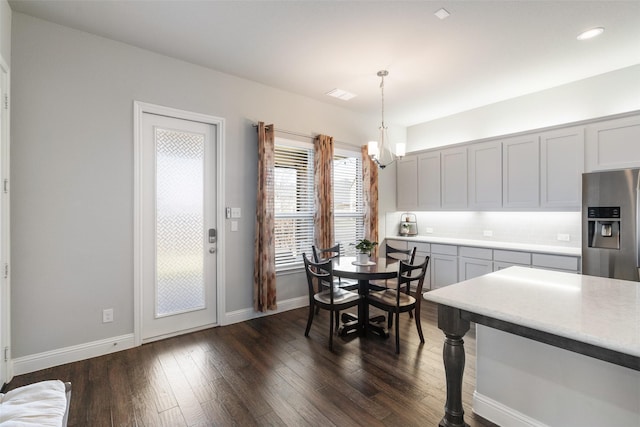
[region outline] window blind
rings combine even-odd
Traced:
[[[275,166],[274,182],[275,188],[274,206],[275,210],[275,236],[276,270],[282,270],[297,267],[302,264],[302,252],[310,255],[314,232],[314,206],[313,149],[310,144],[306,146],[299,144],[288,144],[277,141],[274,154]]]

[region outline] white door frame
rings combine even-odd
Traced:
[[[5,382],[9,382],[13,376],[13,371],[11,354],[10,299],[10,247],[10,195],[9,190],[10,168],[10,133],[9,129],[10,119],[9,97],[10,85],[10,70],[4,59],[0,56],[0,93],[1,101],[0,112],[2,124],[0,128],[0,189],[1,193],[0,212],[0,387]]]
[[[144,113],[148,113],[214,125],[216,130],[216,208],[216,226],[218,236],[216,256],[216,300],[217,324],[220,325],[225,312],[225,289],[224,285],[225,269],[225,255],[224,192],[224,119],[208,115],[136,101],[134,101],[134,343],[137,347],[142,344],[142,321],[143,317],[142,294],[143,284],[142,251],[143,247],[142,240],[142,154],[142,117]]]

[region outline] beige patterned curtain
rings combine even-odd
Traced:
[[[318,248],[327,248],[333,246],[334,242],[333,188],[332,190],[333,172],[333,160],[334,146],[333,137],[322,135],[318,135],[314,140],[314,167],[315,189],[315,201],[316,209],[314,217],[315,227],[315,243]]]
[[[274,125],[265,126],[263,121],[258,123],[258,169],[257,192],[254,255],[254,275],[253,279],[254,295],[254,310],[264,312],[277,309],[276,298],[275,252],[274,229],[274,156],[275,144]]]
[[[365,145],[361,147],[362,158],[363,192],[365,214],[364,216],[365,238],[371,241],[379,242],[378,227],[378,169],[375,163],[373,162],[368,154],[368,147]],[[378,245],[372,255],[375,258],[378,254]]]

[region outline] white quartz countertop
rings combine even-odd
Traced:
[[[581,247],[571,247],[544,245],[523,243],[505,242],[489,240],[480,240],[440,237],[434,237],[422,235],[409,237],[405,236],[387,236],[386,239],[441,244],[446,244],[460,246],[478,247],[496,249],[520,251],[572,256],[581,256]]]
[[[599,277],[520,267],[509,268],[424,293],[424,299],[501,320],[627,354],[640,357],[640,283]]]

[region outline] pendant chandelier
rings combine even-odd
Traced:
[[[368,153],[372,160],[382,169],[394,162],[396,159],[401,158],[405,155],[405,143],[395,143],[395,155],[391,152],[391,147],[388,146],[389,140],[387,129],[384,119],[384,77],[388,76],[388,70],[380,70],[377,74],[381,79],[380,87],[381,91],[382,108],[381,111],[381,125],[379,129],[380,134],[379,141],[368,141]]]

